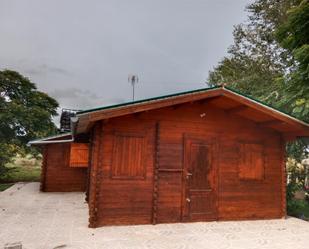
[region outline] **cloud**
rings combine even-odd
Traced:
[[[125,101],[125,99],[119,98],[111,98],[105,99],[102,97],[88,90],[84,90],[76,88],[66,88],[62,89],[56,89],[52,92],[49,94],[56,99],[57,99],[60,104],[60,106],[64,108],[81,109],[87,109],[111,104],[120,103]]]
[[[47,93],[57,99],[61,107],[84,109],[129,101],[132,97],[132,89],[127,80],[129,74],[139,74],[140,81],[136,88],[136,99],[140,99],[204,87],[208,72],[226,54],[226,50],[233,41],[232,31],[233,25],[241,22],[245,17],[244,7],[253,0],[223,0],[215,1],[197,0],[193,2],[185,0],[154,1],[134,0],[130,1],[94,0],[90,4],[86,1],[74,0],[60,1],[48,0],[32,0],[22,1],[16,0],[0,1],[0,32],[1,36],[0,57],[0,68],[8,68],[19,71],[37,84],[38,89]]]
[[[41,64],[41,65],[34,67],[29,67],[24,70],[25,72],[26,73],[32,75],[43,75],[58,74],[64,76],[70,76],[73,74],[67,70],[64,69],[59,67],[47,65],[48,64]],[[28,63],[28,65],[30,64],[32,63]]]
[[[62,108],[67,108],[77,110],[83,110],[97,107],[125,102],[126,100],[122,98],[113,98],[105,99],[95,94],[88,90],[83,90],[76,88],[67,88],[63,89],[57,89],[49,94],[58,101],[60,105],[58,112],[59,115],[53,118],[55,124],[59,127],[60,121],[60,116]]]
[[[101,98],[88,90],[83,90],[76,88],[66,88],[62,89],[56,89],[52,92],[49,94],[53,97],[58,100],[58,101],[62,107],[66,108],[79,109],[83,109],[92,107],[98,104],[101,100]]]

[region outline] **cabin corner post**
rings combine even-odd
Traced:
[[[157,222],[157,217],[158,197],[158,182],[159,160],[159,141],[160,137],[159,136],[160,126],[158,121],[155,125],[155,141],[154,160],[154,164],[153,183],[153,197],[152,216],[152,223],[154,226]]]
[[[45,190],[46,182],[45,184],[46,178],[47,162],[48,152],[47,145],[43,146],[43,158],[41,171],[40,180],[40,191],[44,192]]]
[[[91,178],[91,174],[92,156],[92,149],[94,144],[93,141],[94,134],[93,129],[92,129],[90,133],[89,140],[89,147],[88,164],[86,180],[86,187],[85,200],[88,204],[89,202],[90,184]]]
[[[287,216],[287,204],[286,197],[287,181],[286,162],[287,158],[286,151],[286,139],[285,141],[283,137],[281,137],[281,168],[282,174],[281,172],[282,178],[282,190],[281,194],[282,200],[281,199],[282,209],[282,218],[286,218]]]
[[[93,228],[97,227],[98,215],[98,203],[97,203],[99,195],[100,187],[100,175],[99,175],[101,163],[100,165],[100,159],[101,141],[103,133],[103,127],[102,123],[97,123],[94,127],[92,150],[92,156],[90,173],[89,194],[89,228]]]

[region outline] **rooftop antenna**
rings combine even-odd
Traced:
[[[128,82],[130,82],[132,86],[132,98],[134,102],[135,99],[135,84],[138,83],[139,79],[137,75],[129,75],[128,78]]]

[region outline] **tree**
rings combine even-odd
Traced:
[[[214,69],[210,71],[208,80],[210,85],[225,83],[231,87],[280,109],[308,122],[309,120],[309,95],[308,91],[309,85],[308,79],[309,71],[308,63],[309,57],[308,38],[309,40],[308,0],[255,0],[252,4],[248,5],[246,9],[249,13],[248,19],[247,23],[235,26],[233,34],[234,36],[234,44],[228,49],[228,56],[224,57]],[[289,155],[295,158],[299,161],[306,156],[306,149],[308,145],[300,140],[289,145],[288,150]]]
[[[276,32],[276,37],[282,47],[291,53],[295,61],[294,67],[290,69],[284,78],[283,81],[284,86],[282,90],[282,94],[284,97],[280,104],[282,108],[305,121],[309,122],[309,0],[303,0],[300,4],[292,8],[288,12],[288,17],[286,21],[279,26]],[[288,153],[290,156],[300,160],[308,156],[308,143],[305,143],[300,140],[288,146]]]
[[[228,50],[228,54],[213,71],[209,72],[209,76],[208,80],[210,85],[225,83],[234,88],[239,90],[244,93],[252,96],[270,104],[276,105],[283,97],[278,89],[281,89],[283,84],[282,79],[288,69],[294,66],[294,62],[293,57],[290,51],[282,48],[276,39],[275,31],[287,18],[287,10],[298,4],[300,0],[257,0],[245,8],[249,13],[247,23],[236,25],[233,33],[234,39],[234,43]]]
[[[288,19],[281,25],[280,25],[276,32],[276,36],[281,46],[290,52],[295,60],[294,66],[287,74],[284,80],[285,88],[284,86],[283,93],[285,98],[281,105],[286,109],[291,112],[296,116],[309,122],[309,0],[303,0],[300,4],[292,8],[288,12]]]
[[[0,72],[0,174],[6,172],[5,164],[9,162],[17,152],[28,152],[32,149],[26,146],[28,141],[37,137],[47,136],[56,132],[56,128],[51,117],[57,115],[56,109],[58,108],[58,102],[46,94],[37,90],[36,86],[29,79],[14,71],[8,70],[4,70]]]

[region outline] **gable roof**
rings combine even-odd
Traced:
[[[296,136],[309,136],[309,124],[253,98],[245,95],[226,86],[215,86],[217,87],[206,88],[190,91],[141,100],[114,105],[101,107],[78,112],[77,116],[79,120],[76,129],[77,133],[87,132],[92,125],[97,121],[126,115],[171,106],[193,101],[209,100],[220,108],[224,109],[227,113],[231,113],[239,115],[251,120],[262,126],[266,126],[274,129],[281,133],[292,134]]]
[[[113,105],[105,106],[78,111],[77,114],[82,114],[92,112],[94,112],[107,109],[111,109],[121,107],[138,104],[142,103],[155,101],[170,98],[180,96],[188,94],[192,94],[207,91],[209,91],[213,89],[218,89],[222,87],[218,86],[215,86],[213,87],[205,88],[188,91],[171,94],[154,97],[140,100],[127,102],[122,103]]]

